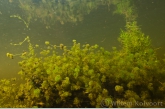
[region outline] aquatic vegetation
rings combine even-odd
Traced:
[[[115,91],[119,92],[120,93],[124,91],[124,90],[122,86],[116,85],[115,87]]]
[[[45,41],[45,45],[49,45],[50,44],[49,41]]]
[[[16,18],[17,18],[22,21],[23,21],[23,22],[26,26],[26,28],[29,28],[29,25],[30,21],[27,22],[22,18],[18,15],[12,15],[9,17],[13,18],[11,17]]]
[[[3,98],[0,99],[1,107],[139,107],[134,105],[127,105],[123,106],[117,105],[115,106],[110,103],[115,100],[119,102],[130,102],[135,103],[138,101],[151,101],[149,100],[159,101],[164,100],[165,82],[163,78],[165,77],[164,70],[160,70],[160,63],[156,57],[156,53],[151,46],[149,37],[144,36],[142,32],[138,29],[131,29],[126,27],[126,30],[121,32],[120,41],[121,39],[122,49],[117,51],[117,47],[113,47],[113,51],[110,52],[101,47],[97,45],[92,46],[88,44],[82,46],[75,40],[73,40],[73,46],[64,48],[66,49],[61,49],[62,44],[58,46],[54,45],[49,42],[44,46],[49,46],[52,48],[41,49],[40,53],[35,52],[37,48],[31,44],[29,36],[26,40],[18,44],[11,44],[14,45],[20,45],[26,41],[29,43],[29,50],[25,56],[20,55],[23,60],[19,64],[22,70],[18,73],[22,76],[20,77],[25,80],[25,83],[16,86],[8,80],[1,80],[1,86],[0,94]],[[143,40],[135,40],[135,44],[130,41],[126,41],[130,33],[133,39],[139,38]],[[57,53],[56,49],[60,49],[63,51],[62,55]],[[131,28],[139,27],[133,23],[134,27]],[[9,53],[6,54],[10,58]],[[150,105],[145,107],[151,107]],[[136,41],[138,43],[136,46]],[[7,97],[10,96],[10,99]]]
[[[130,0],[119,0],[121,1],[115,0],[117,1],[114,1],[115,6],[116,4],[116,10],[114,12],[115,14],[119,14],[124,15],[124,16],[126,20],[126,22],[130,22],[131,20],[131,22],[136,20],[137,14],[135,9],[133,8],[136,8],[132,5],[131,4],[132,1]]]
[[[12,59],[13,59],[13,54],[7,53],[6,56]]]
[[[112,47],[112,51],[106,51],[104,48],[97,45],[92,45],[88,44],[82,45],[75,40],[73,40],[73,45],[69,47],[63,44],[57,45],[52,44],[48,41],[45,41],[46,48],[41,48],[38,46],[32,44],[28,36],[21,42],[17,44],[10,43],[13,46],[20,46],[27,41],[28,45],[28,52],[16,54],[7,53],[6,56],[13,59],[13,56],[19,56],[23,59],[18,63],[21,69],[18,73],[25,82],[21,84],[16,84],[17,79],[13,78],[9,80],[5,79],[0,80],[0,107],[45,107],[49,108],[70,107],[137,107],[152,107],[152,105],[134,105],[138,102],[163,102],[165,99],[165,70],[164,66],[165,62],[157,59],[156,53],[155,49],[151,46],[151,42],[149,36],[145,36],[141,31],[137,24],[136,20],[131,18],[132,12],[128,1],[124,4],[123,0],[122,0],[121,4],[118,4],[119,12],[125,15],[126,19],[126,25],[125,30],[122,30],[118,40],[122,46],[119,51],[116,47]],[[54,1],[53,2],[58,4],[57,8],[59,9],[58,15],[64,16],[69,13],[62,11],[68,9],[68,7],[64,7],[62,1],[58,2]],[[35,10],[32,3],[32,9],[28,6],[25,6],[27,1],[19,0],[20,4],[25,10]],[[95,8],[95,3],[89,1],[86,8],[90,9]],[[65,0],[71,7],[78,2],[75,1],[69,2],[71,0]],[[133,103],[127,105],[113,104],[111,103],[114,102]],[[49,1],[43,0],[38,2],[46,3],[53,7]],[[101,2],[110,4],[110,0],[103,1]],[[70,16],[70,18],[76,21],[75,17]],[[64,19],[60,19],[61,22],[65,22]],[[35,2],[30,0],[29,0],[28,3]],[[57,52],[60,48],[61,54]],[[159,107],[165,107],[164,105],[159,105]],[[126,6],[123,11],[122,6]],[[38,15],[41,14],[37,9]],[[83,3],[78,5],[79,6],[84,5]],[[46,15],[44,10],[42,14]],[[43,4],[45,7],[49,5]],[[71,9],[71,12],[76,11]],[[86,0],[81,2],[87,2]],[[90,14],[90,11],[86,12]],[[126,16],[127,13],[130,16]],[[38,53],[37,50],[41,50]],[[80,8],[84,9],[83,6]]]
[[[68,22],[77,24],[77,22],[81,22],[84,18],[84,16],[89,14],[93,11],[97,9],[97,8],[102,5],[107,6],[109,11],[112,4],[120,2],[119,0],[79,0],[66,0],[62,1],[58,0],[50,0],[48,1],[44,0],[40,0],[37,2],[34,1],[36,0],[25,0],[27,1],[21,0],[17,0],[19,1],[14,1],[10,3],[15,5],[19,7],[19,9],[22,13],[23,14],[18,13],[14,15],[11,15],[11,17],[15,17],[23,21],[27,28],[28,28],[30,23],[33,21],[40,21],[44,24],[45,24],[46,29],[52,28],[50,27],[58,22],[62,24],[62,25]]]
[[[36,88],[38,89],[35,89],[33,93],[35,97],[39,97],[40,93],[40,89]]]

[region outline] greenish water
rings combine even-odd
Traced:
[[[1,0],[0,13],[0,71],[0,78],[9,78],[17,76],[17,72],[20,70],[18,64],[17,64],[20,59],[19,57],[15,57],[14,59],[10,59],[6,57],[6,53],[9,52],[14,54],[18,54],[23,52],[27,50],[27,42],[20,46],[13,46],[9,43],[18,43],[24,40],[25,36],[29,36],[32,43],[42,46],[46,40],[53,44],[57,44],[63,43],[64,45],[71,46],[72,44],[72,40],[75,39],[82,44],[88,43],[91,45],[97,44],[103,47],[107,50],[111,50],[112,46],[121,47],[117,39],[120,33],[120,29],[124,28],[125,22],[124,17],[120,15],[114,15],[111,10],[109,11],[107,6],[98,6],[97,10],[93,10],[90,14],[84,16],[84,20],[81,22],[76,23],[78,24],[68,23],[61,25],[59,22],[55,24],[48,29],[46,29],[44,25],[40,22],[38,20],[34,22],[34,21],[30,23],[29,28],[26,28],[25,24],[20,20],[16,18],[11,18],[12,13],[18,11],[17,8],[6,0]],[[163,0],[135,0],[135,5],[137,9],[138,14],[137,21],[140,26],[142,30],[145,34],[150,36],[154,47],[158,48],[161,47],[158,51],[158,54],[160,58],[163,56],[165,48],[165,9],[164,5],[165,1]]]

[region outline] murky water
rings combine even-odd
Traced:
[[[29,28],[26,28],[25,24],[20,20],[16,18],[12,18],[9,16],[18,11],[16,6],[12,4],[12,0],[1,0],[0,3],[0,57],[0,78],[9,78],[17,76],[17,72],[20,70],[17,63],[21,60],[18,56],[13,59],[6,58],[6,53],[9,52],[14,54],[18,54],[23,52],[27,50],[27,42],[20,46],[13,46],[9,43],[18,43],[24,40],[28,35],[33,45],[37,44],[42,46],[46,40],[53,44],[57,44],[63,43],[64,45],[71,46],[72,44],[72,40],[75,39],[82,44],[89,43],[90,45],[97,44],[103,47],[108,50],[111,50],[112,46],[121,47],[117,39],[120,33],[120,29],[124,28],[125,22],[123,16],[119,15],[114,15],[111,10],[109,11],[107,6],[98,6],[97,10],[93,10],[90,14],[84,16],[84,20],[76,24],[70,23],[66,23],[62,25],[60,22],[58,22],[47,29],[43,23],[37,20],[30,23]],[[145,34],[150,36],[154,47],[158,48],[159,57],[162,57],[164,53],[165,47],[165,6],[164,8],[165,0],[135,0],[135,4],[138,15],[137,21],[140,26],[142,30]]]

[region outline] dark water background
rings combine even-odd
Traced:
[[[76,25],[77,24],[67,23],[63,25],[59,23],[56,24],[49,29],[46,29],[44,25],[40,22],[31,22],[28,30],[23,22],[16,18],[10,18],[10,15],[12,15],[12,11],[17,11],[17,9],[6,0],[1,0],[0,3],[0,78],[6,78],[17,77],[17,73],[20,69],[17,63],[21,60],[18,56],[13,59],[6,58],[6,53],[9,52],[14,54],[18,54],[23,52],[27,50],[27,43],[25,43],[21,46],[11,46],[10,43],[18,43],[24,40],[24,38],[28,35],[33,45],[37,44],[43,46],[45,41],[49,41],[53,44],[57,44],[63,43],[64,45],[71,46],[72,44],[72,40],[75,39],[82,45],[88,43],[91,45],[96,44],[103,47],[107,50],[111,50],[112,46],[120,47],[120,44],[117,39],[120,33],[120,29],[124,28],[125,22],[124,18],[120,15],[116,15],[112,14],[112,11],[108,11],[108,8],[105,6],[101,6],[96,10],[92,11],[89,15],[84,16],[84,20]],[[137,9],[138,16],[137,20],[138,24],[142,30],[145,34],[150,36],[152,43],[155,48],[161,48],[157,50],[159,58],[163,58],[163,54],[165,53],[165,0],[134,0],[135,5]]]

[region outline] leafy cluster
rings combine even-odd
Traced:
[[[25,53],[20,54],[22,61],[19,62],[19,66],[21,67],[21,71],[18,73],[24,81],[24,83],[18,84],[14,83],[16,79],[6,80],[7,79],[0,80],[0,107],[71,107],[134,107],[165,107],[163,103],[165,100],[165,67],[164,69],[165,60],[158,60],[157,58],[155,49],[151,45],[150,38],[142,33],[136,22],[132,9],[129,5],[129,1],[125,2],[121,0],[120,4],[116,2],[117,8],[116,12],[120,14],[124,14],[126,19],[126,28],[121,33],[119,39],[122,47],[121,50],[117,50],[115,46],[112,51],[107,51],[103,48],[96,45],[92,46],[88,44],[82,46],[74,40],[71,47],[60,44],[59,46],[50,44],[47,40],[45,43],[46,49],[41,49],[40,53],[36,52],[39,47],[38,45],[33,46],[28,36],[24,41],[17,44],[11,44],[14,45],[20,45],[26,41],[29,43],[29,51]],[[7,52],[7,56],[12,59],[15,55]],[[22,6],[25,1],[19,0]],[[69,6],[77,2],[73,1]],[[49,1],[43,0],[41,2],[47,2]],[[144,105],[145,102],[150,103]],[[69,0],[65,1],[69,3]],[[62,9],[66,9],[63,6]],[[24,6],[28,9],[30,8]],[[57,3],[63,2],[61,1]]]
[[[1,88],[0,93],[1,99],[0,106],[3,107],[153,107],[150,105],[125,105],[117,104],[115,105],[111,102],[130,102],[136,104],[136,102],[159,102],[164,100],[165,95],[165,83],[164,79],[165,75],[164,69],[161,65],[162,63],[157,59],[156,55],[155,50],[151,47],[149,37],[145,37],[143,33],[139,29],[135,22],[131,23],[133,24],[127,25],[126,30],[121,32],[121,34],[119,38],[122,45],[122,50],[117,50],[114,46],[111,52],[105,50],[97,45],[91,46],[88,44],[82,46],[73,39],[73,45],[71,48],[63,45],[64,44],[56,45],[51,45],[47,40],[44,45],[47,46],[47,49],[41,50],[39,57],[35,51],[35,47],[30,43],[29,37],[26,38],[29,45],[29,52],[21,56],[22,60],[19,64],[22,70],[18,73],[21,75],[21,78],[26,81],[20,85],[14,86],[10,83],[12,81],[6,80],[1,80]],[[129,26],[133,26],[134,28],[129,29]],[[62,53],[58,52],[60,48]],[[132,39],[134,42],[133,44]]]
[[[131,20],[131,22],[136,20],[137,14],[135,8],[132,3],[132,0],[115,0],[113,4],[116,6],[116,10],[114,12],[115,14],[119,14],[124,15],[124,17],[126,21],[126,22],[130,22]]]

